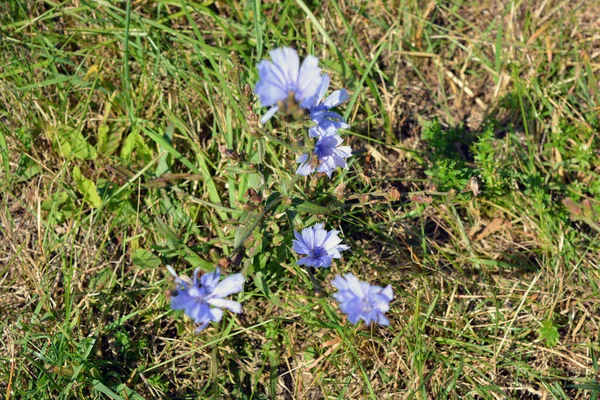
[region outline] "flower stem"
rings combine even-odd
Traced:
[[[313,289],[315,296],[320,297],[324,297],[326,294],[320,283],[314,276],[315,271],[314,267],[307,267],[306,269],[309,277],[313,285]]]

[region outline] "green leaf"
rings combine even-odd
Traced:
[[[3,132],[0,132],[0,159],[1,157],[5,176],[10,176],[10,160],[8,152],[8,148],[5,136]]]
[[[122,137],[122,130],[115,130],[111,132],[111,130],[107,124],[101,124],[98,130],[98,138],[97,147],[98,151],[104,154],[109,155],[114,154],[117,150],[120,144]]]
[[[96,159],[97,155],[95,148],[88,143],[81,131],[73,127],[67,126],[61,126],[51,133],[50,139],[55,150],[64,157],[68,159],[75,158],[83,160],[91,160]]]
[[[44,200],[41,205],[41,210],[48,212],[46,222],[51,226],[64,222],[67,219],[72,217],[76,211],[74,200],[67,192],[52,193],[52,196]]]
[[[37,165],[31,165],[25,169],[20,175],[22,178],[27,180],[30,179],[41,172],[41,168]]]
[[[160,258],[156,256],[151,252],[147,250],[143,249],[136,249],[132,254],[132,260],[133,264],[139,266],[143,268],[158,268],[162,263]]]
[[[170,171],[169,158],[169,149],[160,142],[158,142],[159,148],[162,153],[158,161],[156,168],[155,175],[160,176]],[[164,132],[162,136],[163,138],[169,146],[172,146],[173,137],[174,133],[174,125],[170,124]]]
[[[111,399],[116,400],[123,400],[125,399],[113,391],[97,379],[93,379],[95,380],[92,380],[93,388],[99,392],[102,393],[107,396]]]
[[[130,160],[134,150],[136,141],[136,137],[138,134],[134,132],[135,133],[130,133],[125,139],[121,148],[121,150],[120,157],[124,160]]]
[[[556,326],[552,323],[551,319],[543,321],[541,327],[537,329],[539,340],[543,340],[548,347],[554,347],[558,344],[559,338],[559,334]]]
[[[234,237],[234,249],[238,250],[239,248],[250,235],[263,219],[265,215],[265,211],[260,211],[262,212],[256,214],[250,215],[242,221],[240,217],[241,224],[236,230]]]
[[[303,212],[311,214],[328,214],[332,211],[329,208],[321,206],[311,202],[302,200],[297,198],[293,199],[293,209],[299,212]]]
[[[77,187],[79,191],[84,197],[84,201],[89,204],[93,208],[98,208],[102,205],[102,201],[97,191],[96,186],[94,182],[86,178],[82,175],[80,170],[77,165],[73,170],[73,177],[76,183]]]
[[[124,392],[124,395],[126,395],[126,398],[130,400],[144,400],[144,397],[143,397],[138,393],[134,391],[122,383],[118,385],[115,389],[119,392]]]
[[[258,173],[250,173],[248,176],[248,187],[252,188],[256,190],[260,190],[264,184],[265,183],[264,179],[262,175]]]
[[[202,258],[195,252],[191,249],[185,245],[183,258],[192,266],[200,268],[205,271],[210,271],[214,270],[214,264]]]

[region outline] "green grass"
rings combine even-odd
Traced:
[[[0,392],[6,399],[89,398],[382,399],[596,399],[600,391],[598,372],[600,305],[599,171],[600,50],[597,2],[523,1],[488,2],[284,1],[8,1],[0,4],[0,289]],[[353,97],[342,107],[353,127],[345,134],[354,150],[349,169],[327,178],[295,179],[298,127],[275,120],[262,132],[255,122],[264,111],[248,91],[257,81],[256,63],[283,44],[319,57],[335,88],[346,87]],[[345,320],[330,296],[318,297],[291,249],[292,231],[321,220],[341,229],[352,251],[317,277],[329,296],[332,277],[349,271],[366,281],[395,287],[389,328],[353,326]],[[228,315],[199,335],[190,319],[170,309],[165,292],[174,287],[164,267],[167,263],[189,276],[195,266],[207,270],[231,257],[227,273],[242,271],[247,276],[241,316]],[[259,189],[263,202],[257,206],[248,201],[247,189]],[[241,160],[228,157],[222,147],[243,155]]]

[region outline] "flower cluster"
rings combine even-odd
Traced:
[[[271,107],[261,120],[264,125],[279,109],[288,114],[298,114],[298,108],[303,110],[303,115],[307,115],[313,125],[308,130],[309,137],[316,140],[312,152],[300,155],[296,161],[299,165],[296,171],[298,175],[307,176],[315,172],[324,173],[331,178],[333,171],[338,168],[347,169],[347,160],[352,154],[351,147],[342,145],[343,141],[338,130],[351,128],[343,117],[333,109],[349,99],[349,93],[344,89],[337,90],[325,98],[330,84],[330,77],[327,73],[322,74],[318,64],[318,59],[310,55],[300,64],[297,52],[290,48],[281,48],[270,51],[271,61],[264,60],[258,64],[259,78],[255,91],[262,105]],[[353,274],[346,274],[344,278],[337,276],[332,283],[339,291],[334,297],[339,303],[341,311],[348,315],[349,322],[356,323],[362,319],[367,325],[373,322],[383,325],[390,324],[384,314],[389,308],[389,303],[393,297],[391,285],[384,289],[358,280]],[[304,257],[298,259],[297,264],[312,268],[328,268],[333,260],[341,258],[341,252],[350,248],[341,242],[338,230],[326,231],[323,223],[318,223],[311,227],[304,228],[301,233],[294,231],[293,250]]]
[[[331,110],[350,98],[348,92],[344,89],[337,90],[325,98],[330,82],[329,74],[322,74],[318,64],[318,59],[313,56],[307,56],[300,66],[297,51],[287,47],[273,50],[269,53],[273,61],[263,60],[258,64],[259,80],[255,88],[255,92],[258,96],[262,106],[270,106],[269,111],[260,119],[264,125],[277,111],[282,110],[286,113],[292,113],[299,108],[303,110],[314,124],[309,130],[309,137],[317,139],[312,153],[303,153],[296,161],[299,165],[295,174],[307,176],[314,172],[326,173],[330,178],[335,168],[347,168],[346,160],[352,153],[350,146],[342,146],[343,141],[338,133],[338,129],[346,129],[350,127],[341,115]]]
[[[342,145],[343,141],[338,132],[350,127],[341,115],[332,109],[349,99],[349,93],[344,89],[335,91],[325,98],[330,82],[329,75],[322,73],[316,57],[308,55],[301,65],[297,52],[287,47],[270,51],[271,61],[263,60],[257,65],[259,80],[254,89],[262,106],[270,107],[260,120],[263,125],[279,111],[297,118],[307,118],[310,122],[308,137],[315,140],[314,147],[310,152],[300,155],[296,161],[299,165],[295,173],[305,177],[315,172],[326,174],[329,178],[337,167],[347,169],[347,160],[352,154],[351,147]],[[211,322],[220,322],[225,308],[234,313],[242,313],[242,304],[224,297],[243,291],[244,277],[241,273],[232,275],[219,282],[220,268],[199,277],[196,269],[192,282],[179,277],[172,267],[167,266],[168,271],[174,276],[177,287],[171,298],[171,309],[182,310],[199,325],[196,331],[201,332]],[[393,295],[391,285],[385,288],[360,281],[352,273],[343,276],[336,276],[331,284],[339,290],[333,296],[338,302],[341,311],[348,315],[348,320],[355,324],[362,320],[368,325],[373,322],[385,326],[390,324],[384,313],[389,310]],[[307,267],[312,278],[312,268],[329,268],[334,259],[341,259],[341,252],[349,249],[348,245],[342,243],[338,230],[326,231],[323,223],[317,223],[311,227],[306,227],[300,232],[294,231],[293,250],[302,257],[295,263]]]
[[[366,282],[359,281],[353,274],[349,273],[343,277],[337,275],[331,284],[340,291],[332,296],[338,301],[341,311],[348,315],[348,319],[355,324],[361,319],[368,325],[372,322],[385,326],[390,324],[384,313],[389,310],[389,303],[393,298],[392,287],[388,286],[384,289],[378,286],[373,286]],[[298,260],[296,264],[312,267],[322,267],[326,268],[330,266],[334,258],[341,258],[341,251],[348,250],[349,246],[341,244],[342,239],[338,237],[339,231],[335,230],[329,231],[324,230],[324,223],[318,223],[311,227],[304,228],[301,233],[294,231],[293,248],[295,252],[307,256]]]

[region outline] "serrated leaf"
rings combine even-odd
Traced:
[[[108,125],[102,124],[98,129],[98,138],[97,147],[98,151],[104,154],[109,155],[114,154],[117,150],[120,144],[122,137],[122,130],[111,130]]]
[[[98,208],[102,205],[102,201],[97,191],[96,186],[94,182],[86,178],[82,175],[80,170],[77,165],[73,170],[73,177],[79,191],[84,197],[84,201],[88,203],[92,208]]]
[[[158,268],[162,263],[159,257],[155,256],[152,252],[144,249],[136,249],[132,254],[131,258],[134,265],[144,268]]]
[[[539,339],[545,342],[546,346],[550,347],[554,347],[558,344],[559,340],[559,335],[557,327],[553,324],[551,320],[545,320],[537,331]]]

